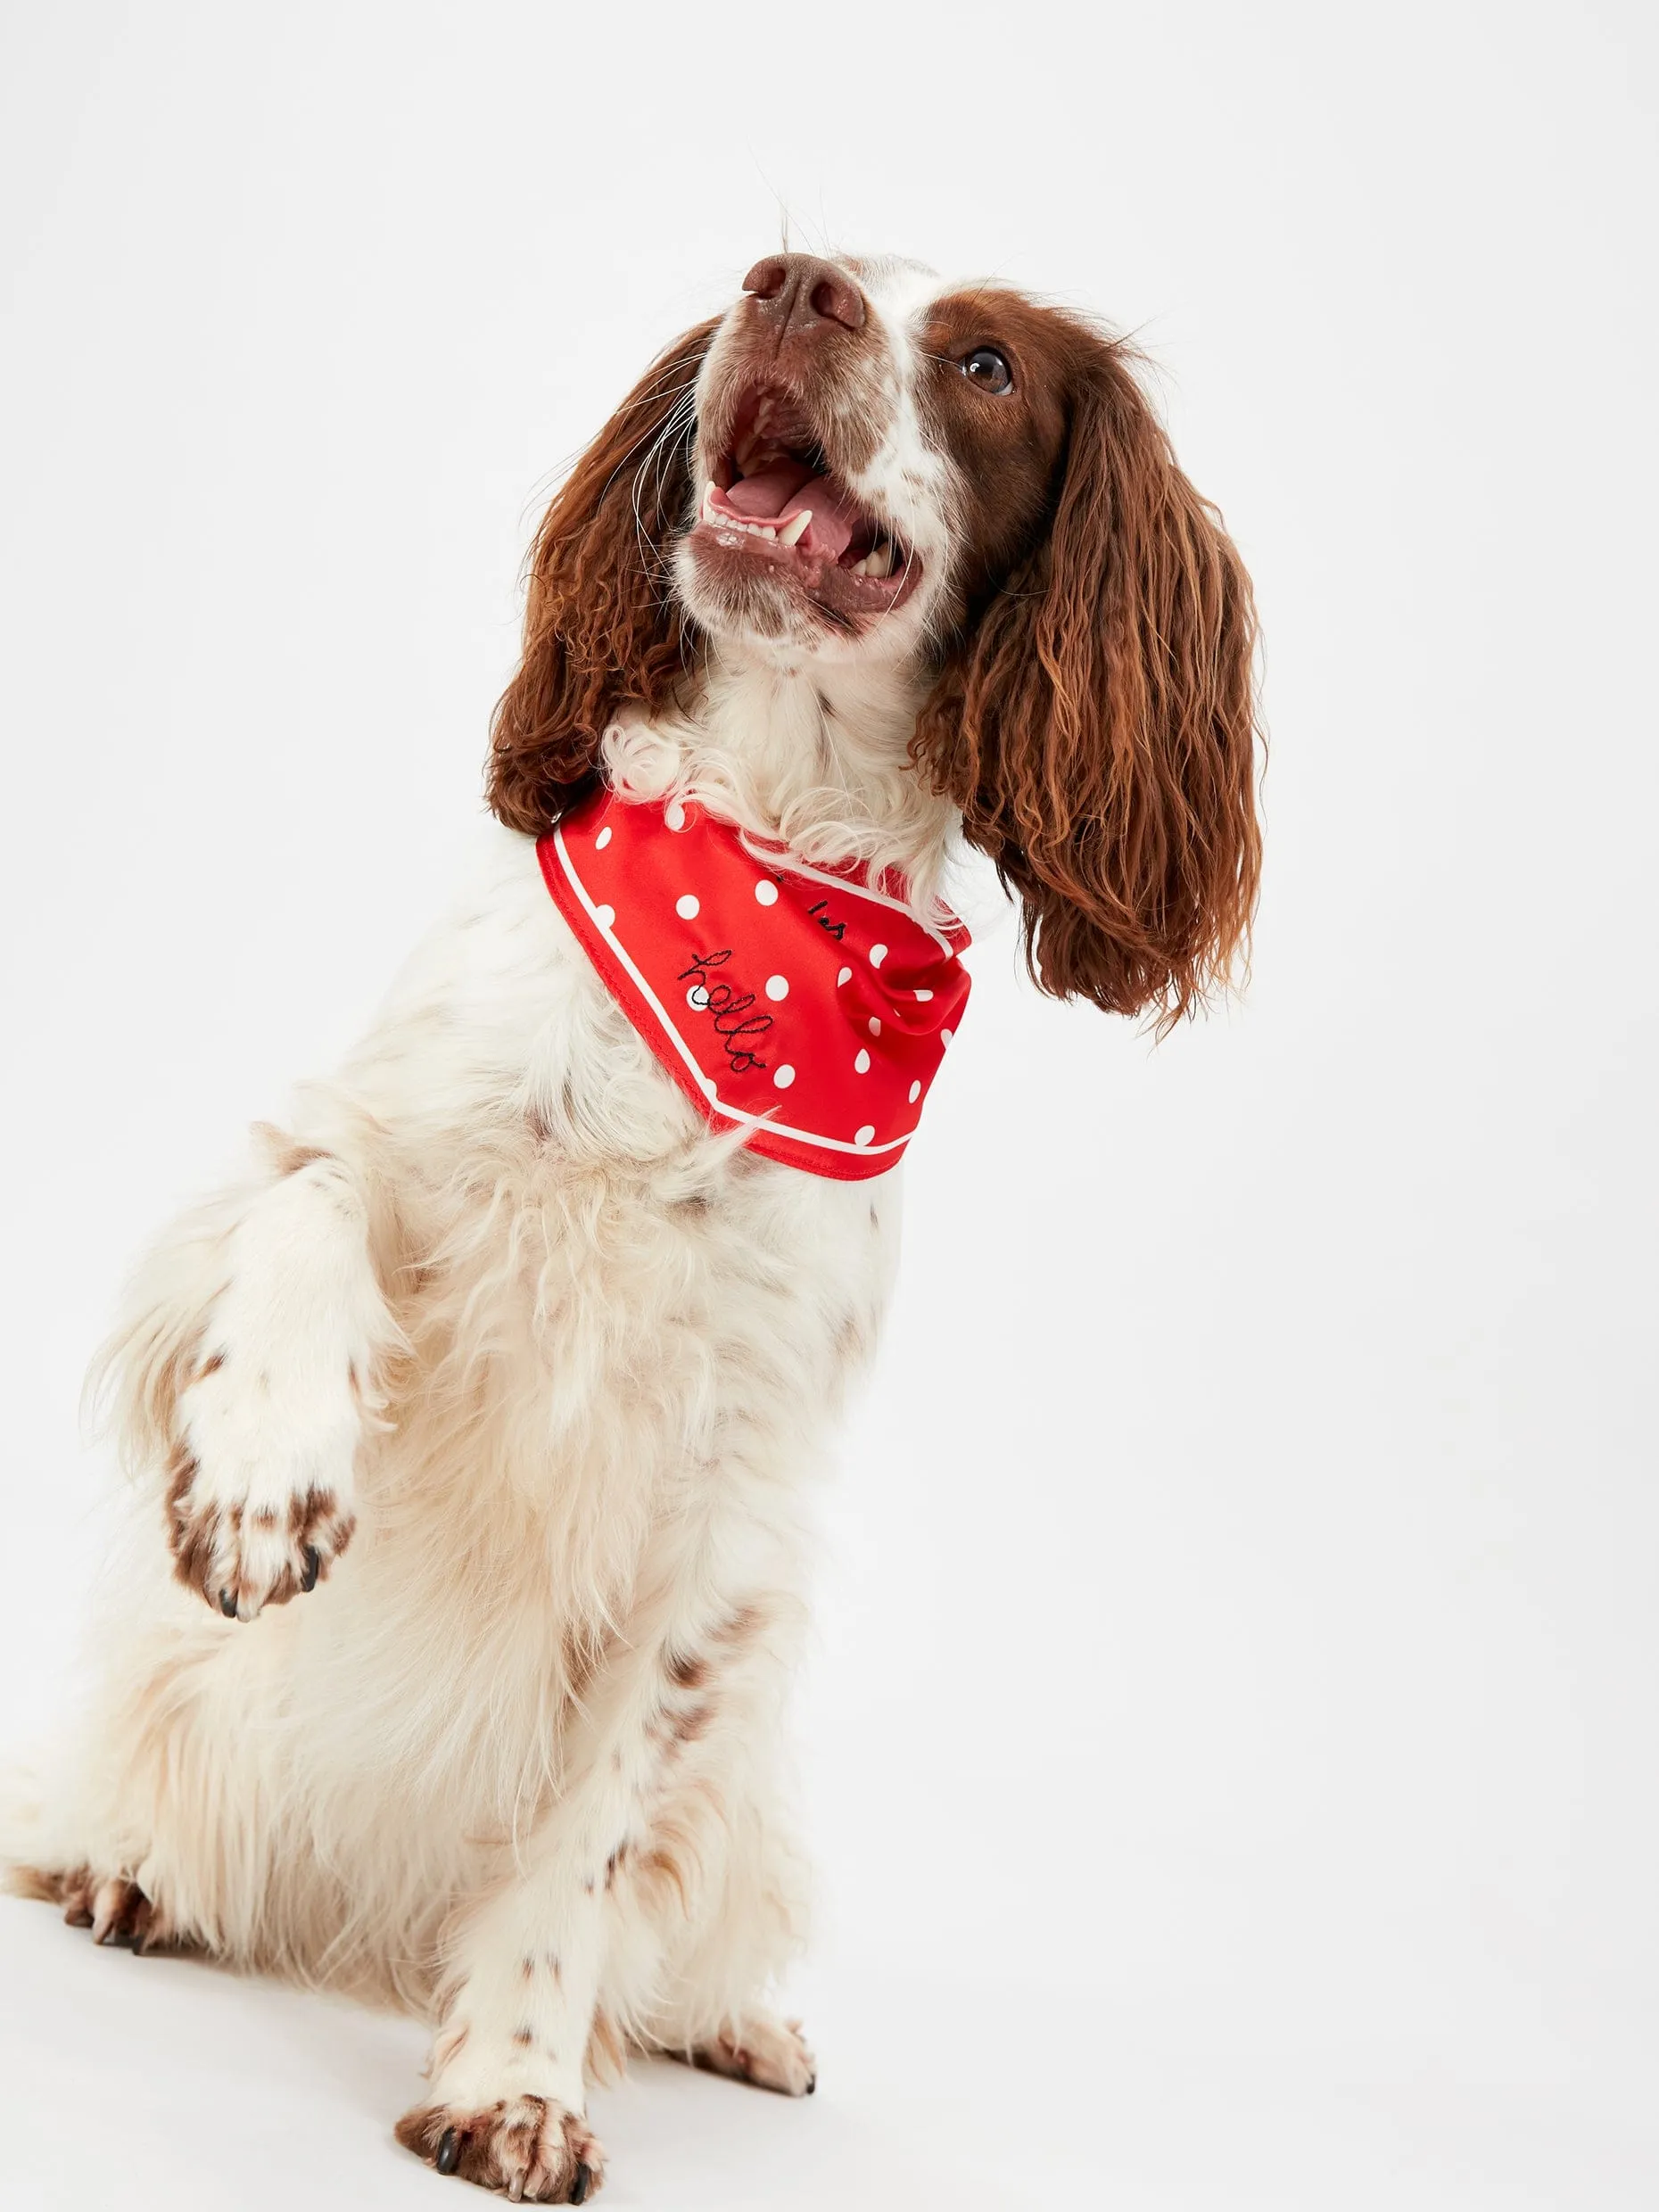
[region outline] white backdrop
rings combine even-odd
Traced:
[[[88,1597],[105,1464],[77,1441],[79,1374],[142,1237],[364,1021],[474,829],[487,714],[514,656],[519,561],[548,483],[665,339],[724,300],[792,210],[797,240],[898,250],[1046,290],[1139,332],[1190,474],[1223,508],[1257,578],[1267,632],[1267,873],[1249,995],[1166,1044],[1034,996],[1005,924],[981,936],[977,1005],[912,1162],[903,1283],[879,1378],[844,1449],[803,1730],[823,1929],[804,1985],[823,2086],[804,2109],[657,2067],[599,2103],[618,2208],[870,2207],[1638,2208],[1659,2199],[1654,1311],[1654,25],[1637,4],[911,8],[186,5],[9,7],[0,70],[0,606],[4,607],[4,1469],[0,1745],[49,1728]],[[0,2195],[24,2212],[113,2191],[132,2207],[433,2202],[438,2184],[390,2142],[422,2047],[414,2028],[176,1965],[97,1954],[41,1907],[0,1902]]]

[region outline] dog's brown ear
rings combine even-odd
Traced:
[[[547,511],[531,556],[522,663],[494,712],[486,788],[489,805],[504,823],[530,834],[541,835],[593,785],[601,732],[617,706],[631,700],[656,706],[684,668],[681,613],[670,587],[668,541],[691,519],[693,387],[716,323],[713,319],[693,329],[658,359],[580,459]]]
[[[1194,1008],[1244,946],[1255,900],[1260,854],[1255,804],[1254,611],[1249,578],[1218,518],[1184,477],[1118,346],[1096,345],[1073,393],[1066,451],[1047,534],[983,609],[946,664],[917,725],[917,763],[962,806],[965,831],[1021,898],[1027,964],[1042,989],[1126,1014],[1156,1007],[1163,1028]]]

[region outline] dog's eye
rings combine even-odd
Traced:
[[[965,357],[958,365],[962,374],[979,389],[994,394],[1005,394],[1012,390],[1013,381],[1011,367],[1005,356],[997,349],[988,346],[979,346]]]

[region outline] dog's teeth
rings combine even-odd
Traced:
[[[749,533],[769,540],[774,540],[778,533],[772,526],[759,522],[752,522],[743,526]]]
[[[713,522],[718,519],[715,503],[718,489],[712,480],[706,483],[702,504],[702,517],[705,521]]]
[[[785,546],[793,547],[797,545],[812,520],[812,510],[800,510],[778,532],[780,542]]]
[[[884,540],[878,544],[866,557],[863,566],[863,572],[872,577],[884,579],[890,575],[894,564],[894,547],[891,540]]]

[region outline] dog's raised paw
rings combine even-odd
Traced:
[[[168,1500],[169,1532],[178,1577],[227,1618],[251,1621],[267,1605],[279,1605],[315,1589],[351,1539],[356,1520],[331,1489],[315,1488],[295,1492],[280,1503],[217,1499],[204,1494],[194,1457],[182,1451],[175,1464]]]
[[[350,1501],[359,1411],[346,1370],[326,1390],[312,1377],[307,1392],[277,1391],[258,1365],[220,1353],[210,1358],[180,1399],[181,1437],[172,1464],[167,1499],[168,1530],[178,1578],[227,1618],[251,1621],[263,1609],[313,1590],[349,1541],[356,1524]]]
[[[583,2119],[553,2099],[525,2095],[500,2100],[486,2107],[470,2109],[432,2104],[411,2110],[396,2125],[399,2142],[442,2174],[450,2175],[505,2192],[512,2201],[580,2205],[593,2196],[603,2183],[604,2151]]]

